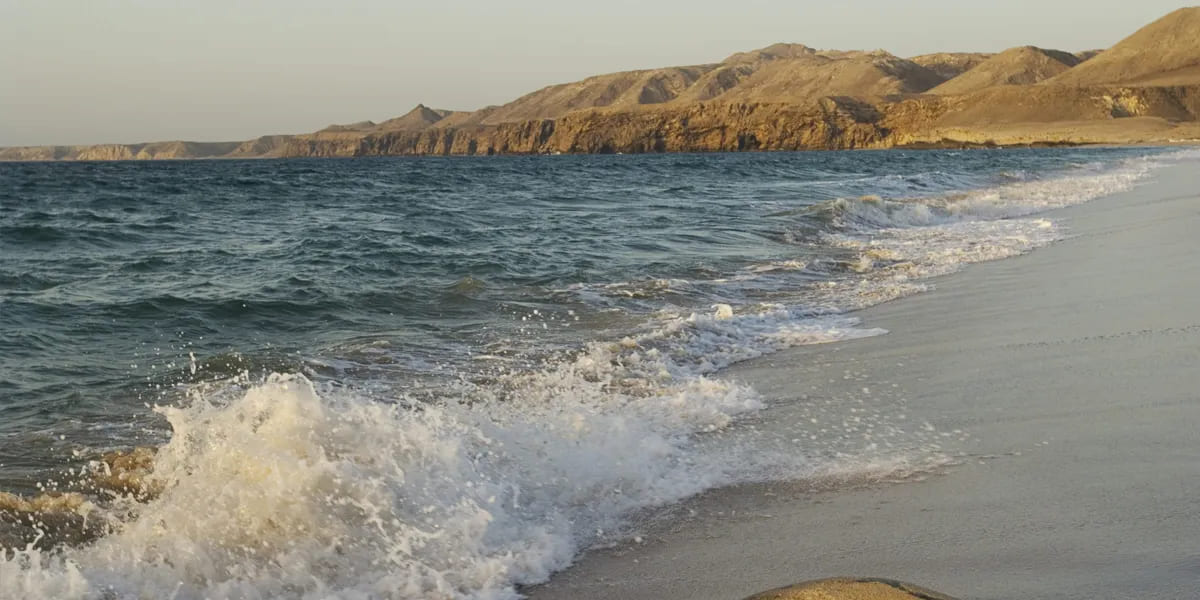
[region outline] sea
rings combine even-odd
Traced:
[[[855,316],[860,309],[925,291],[971,263],[1021,255],[1071,234],[1050,211],[1132,188],[1181,157],[1178,149],[1090,147],[994,150],[38,163],[0,163],[0,598],[362,598],[513,599],[592,549],[636,540],[640,520],[708,489],[753,482],[910,473],[944,463],[953,450],[931,424],[904,421],[902,407],[823,406],[820,417],[788,425],[786,439],[756,424],[771,407],[750,382],[725,376],[724,368],[788,348],[888,334]],[[116,478],[121,456],[137,459],[126,485],[97,485]]]

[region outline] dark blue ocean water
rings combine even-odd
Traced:
[[[721,368],[785,348],[887,334],[856,318],[857,309],[924,291],[968,264],[1032,252],[1071,233],[1052,210],[1132,188],[1183,155],[1163,148],[919,151],[685,155],[0,164],[0,581],[0,592],[24,598],[436,598],[516,600],[520,585],[542,582],[589,546],[619,542],[637,529],[637,516],[715,487],[758,481],[898,477],[944,466],[954,434],[906,419],[908,399],[887,392],[829,395],[798,368],[785,412],[763,400],[750,382],[723,378]],[[101,453],[155,447],[130,480],[114,484]]]
[[[504,364],[529,365],[596,339],[620,339],[660,311],[708,310],[711,304],[803,303],[805,288],[846,275],[855,251],[829,244],[821,235],[856,226],[886,227],[905,223],[846,223],[833,203],[840,198],[918,199],[1105,170],[1123,159],[1157,153],[1146,149],[1050,149],[965,152],[930,151],[692,155],[0,164],[0,488],[29,482],[77,451],[126,447],[167,433],[145,404],[168,402],[176,385],[240,373],[297,372],[350,384],[377,381],[435,392],[441,377],[470,377]],[[748,269],[781,261],[804,261],[804,269],[760,269],[758,277],[738,279]]]

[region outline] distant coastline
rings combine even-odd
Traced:
[[[894,150],[994,150],[1020,148],[1182,146],[1200,145],[1200,137],[1190,139],[1151,139],[1139,141],[1066,141],[1052,140],[1009,143],[1000,143],[990,140],[981,142],[947,139],[914,142],[898,145],[851,148],[785,148],[763,149],[697,149],[656,152],[652,151],[578,152],[498,152],[490,154],[443,153],[384,153],[333,155],[227,154],[216,155],[204,154],[171,156],[149,155],[135,148],[152,144],[110,144],[86,146],[88,157],[48,158],[33,158],[0,156],[0,163],[154,161],[185,161],[272,160],[294,158],[340,158],[344,159],[374,157],[452,157],[467,158],[475,156],[548,156],[664,153],[763,152],[860,150],[865,151]],[[130,149],[129,156],[96,158],[96,147],[124,146]],[[52,147],[23,147],[5,148],[0,151],[21,148],[58,148]],[[208,144],[203,142],[186,142],[190,144]],[[228,144],[223,142],[213,142],[210,144]]]
[[[1147,26],[1107,50],[1072,53],[1023,45],[997,54],[956,52],[901,58],[885,52],[818,50],[799,44],[779,44],[733,55],[718,63],[615,73],[543,88],[503,105],[470,112],[441,110],[419,105],[400,117],[377,123],[366,121],[297,135],[270,135],[239,142],[172,141],[131,144],[32,146],[0,148],[0,161],[72,161],[450,155],[571,154],[915,148],[955,148],[1111,144],[1200,143],[1200,7],[1182,8]]]

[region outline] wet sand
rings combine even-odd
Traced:
[[[959,464],[919,481],[823,491],[802,483],[745,486],[714,491],[688,502],[681,518],[647,528],[643,543],[592,552],[547,584],[526,591],[536,600],[608,598],[669,600],[734,599],[805,580],[844,575],[903,579],[963,599],[1065,598],[1200,598],[1200,164],[1190,163],[1158,171],[1153,180],[1131,191],[1049,214],[1068,227],[1069,239],[1018,258],[977,265],[936,281],[937,290],[863,311],[864,325],[889,329],[885,336],[832,345],[803,347],[739,366],[727,376],[752,382],[775,405],[765,418],[785,423],[796,404],[863,393],[861,388],[886,389],[906,399],[910,423],[931,422],[941,431],[963,430],[968,439],[953,441]]]

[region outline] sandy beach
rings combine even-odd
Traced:
[[[957,463],[919,480],[818,491],[803,483],[758,485],[718,490],[689,501],[683,517],[645,527],[644,541],[592,552],[547,584],[528,591],[535,600],[606,598],[645,599],[733,599],[804,580],[843,575],[898,578],[965,599],[1052,598],[1192,598],[1200,596],[1200,385],[1200,261],[1200,196],[1195,162],[1164,169],[1139,188],[1046,215],[1067,227],[1068,239],[1021,257],[976,265],[938,280],[933,291],[862,311],[864,325],[889,329],[889,335],[831,345],[803,347],[741,365],[726,376],[751,382],[775,404],[762,420],[783,427],[796,406],[826,398],[851,398],[881,388],[906,401],[910,421],[954,433],[947,448]]]

